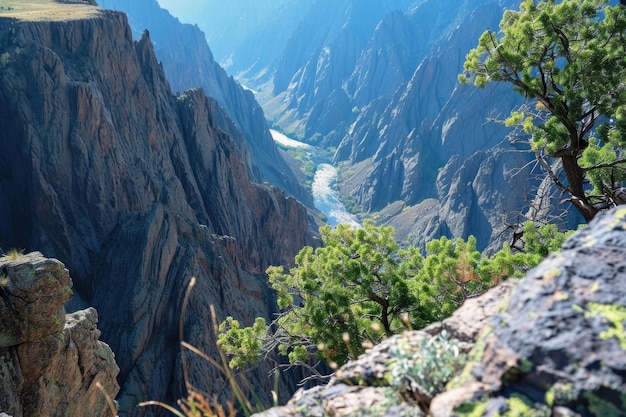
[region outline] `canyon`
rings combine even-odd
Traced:
[[[561,220],[560,226],[574,228],[581,220],[558,205],[560,197],[533,172],[535,155],[496,121],[522,101],[502,86],[480,91],[456,81],[466,53],[486,26],[496,27],[503,11],[517,2],[505,0],[445,1],[447,14],[438,13],[444,0],[372,0],[260,1],[248,9],[235,0],[232,12],[248,22],[229,34],[227,20],[203,33],[200,27],[180,22],[152,0],[99,0],[100,8],[88,3],[59,4],[49,0],[33,0],[32,4],[49,6],[46,13],[21,10],[26,2],[0,2],[0,254],[15,248],[32,253],[26,259],[71,270],[73,298],[66,292],[56,298],[67,309],[66,327],[81,327],[94,348],[115,351],[116,366],[107,353],[109,387],[119,384],[119,416],[165,416],[163,409],[136,407],[139,402],[151,399],[172,403],[185,395],[187,383],[229,401],[228,379],[207,361],[180,350],[182,340],[217,358],[210,308],[214,307],[219,321],[230,315],[249,326],[256,316],[271,320],[278,309],[264,271],[270,265],[290,266],[301,247],[320,244],[315,232],[322,220],[295,158],[275,145],[270,126],[329,155],[330,166],[318,165],[318,174],[337,172],[336,191],[344,201],[351,201],[357,217],[340,217],[355,222],[367,217],[396,228],[398,241],[421,248],[432,238],[477,236],[479,250],[493,251],[509,243],[520,219]],[[279,379],[279,402],[287,402],[302,375],[294,370]],[[253,386],[268,387],[269,362],[248,374]],[[62,309],[55,303],[53,315],[58,319],[46,340],[64,333]],[[220,57],[215,59],[206,39],[216,39]],[[270,389],[260,389],[263,401],[272,402]],[[497,407],[502,391],[488,391]],[[206,10],[220,16],[213,2],[205,2]],[[14,384],[17,373],[0,375]],[[16,343],[0,344],[3,354]],[[473,376],[472,387],[481,384],[481,376]],[[0,284],[0,296],[6,300],[9,294]],[[571,242],[590,243],[582,237]],[[596,328],[607,326],[598,318]]]
[[[231,314],[246,323],[258,316],[270,318],[275,304],[265,281],[264,269],[273,264],[289,264],[300,248],[313,242],[307,211],[295,198],[268,184],[257,184],[249,146],[242,133],[231,135],[219,127],[232,119],[199,88],[173,95],[161,64],[157,61],[148,32],[135,41],[125,14],[100,9],[88,18],[28,21],[0,17],[0,55],[4,56],[0,72],[0,179],[0,248],[18,248],[58,259],[72,271],[75,295],[67,308],[71,311],[95,306],[103,339],[113,348],[120,370],[120,415],[146,415],[146,409],[136,409],[137,402],[147,399],[176,400],[185,386],[180,371],[180,337],[209,354],[217,356],[210,323],[210,306],[214,305],[220,320]],[[225,377],[204,361],[192,358],[187,364],[189,378],[205,390],[224,393]],[[190,296],[186,316],[181,318],[182,299],[193,276],[197,283]],[[280,381],[288,387],[292,382],[288,377]],[[259,369],[257,380],[268,371]]]
[[[356,1],[352,0],[302,2],[296,11],[289,7],[295,2],[258,2],[254,9],[245,9],[244,2],[234,1],[231,7],[245,24],[240,24],[215,1],[207,1],[203,7],[183,8],[162,0],[181,20],[197,25],[219,52],[216,57],[240,83],[252,89],[272,127],[293,138],[321,148],[333,154],[332,164],[338,169],[337,189],[343,201],[350,201],[356,215],[394,226],[401,241],[423,248],[427,241],[443,236],[464,238],[476,236],[479,249],[494,252],[510,241],[515,224],[526,219],[542,222],[554,221],[566,228],[574,228],[583,221],[567,204],[561,205],[558,191],[543,183],[536,167],[536,158],[523,137],[510,136],[511,131],[501,123],[511,110],[523,103],[521,97],[503,85],[480,90],[457,82],[466,55],[486,28],[497,28],[505,9],[518,7],[515,0],[473,0],[468,2],[423,0]],[[535,198],[541,188],[544,199]]]

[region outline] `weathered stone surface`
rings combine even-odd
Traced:
[[[343,415],[344,410],[357,410],[365,416],[391,415],[390,410],[404,410],[394,415],[419,415],[426,411],[433,417],[455,417],[530,416],[534,415],[584,417],[625,416],[626,410],[626,338],[624,331],[626,314],[626,208],[620,207],[600,216],[565,242],[560,252],[550,257],[520,280],[507,281],[477,298],[467,300],[450,318],[421,330],[390,337],[337,371],[327,386],[300,392],[286,405],[257,415],[263,417]],[[444,330],[462,343],[458,346],[468,353],[468,361],[463,370],[447,384],[446,391],[433,397],[429,407],[416,404],[413,396],[404,396],[402,391],[390,392],[388,386],[396,350],[414,352]]]
[[[484,346],[481,352],[474,352],[475,363],[467,365],[467,378],[457,381],[464,398],[473,397],[473,405],[465,401],[465,407],[491,406],[496,403],[505,403],[507,412],[513,407],[512,399],[516,398],[526,403],[529,412],[559,407],[561,413],[568,409],[583,416],[617,416],[626,414],[626,341],[623,325],[626,320],[626,274],[626,209],[619,208],[609,213],[600,214],[589,227],[577,233],[564,244],[562,250],[545,261],[521,280],[517,290],[510,300],[506,309],[492,318],[488,330],[482,337]],[[459,408],[442,396],[434,400],[438,411],[433,416],[460,415]],[[478,383],[485,387],[478,396],[474,388]]]
[[[100,340],[100,332],[97,328],[98,319],[96,310],[92,308],[65,315],[63,304],[71,298],[71,280],[63,264],[56,260],[45,258],[38,252],[13,257],[0,257],[0,332],[3,342],[0,348],[0,409],[16,417],[45,416],[57,417],[82,416],[111,416],[110,406],[103,393],[114,399],[119,389],[116,379],[119,371],[110,347]]]
[[[71,282],[68,272],[59,261],[42,257],[40,253],[32,253],[27,255],[20,255],[14,260],[6,256],[1,258],[0,271],[1,298],[0,303],[0,347],[12,347],[22,344],[35,341],[62,331],[65,314],[63,304],[71,299]]]
[[[519,280],[510,280],[502,283],[476,298],[470,298],[448,318],[439,323],[434,323],[423,330],[433,336],[445,330],[453,337],[464,343],[473,344],[477,339],[480,333],[495,314],[505,308],[511,295],[517,287]]]

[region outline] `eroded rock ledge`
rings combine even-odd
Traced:
[[[450,318],[425,329],[391,337],[340,369],[328,385],[297,393],[287,405],[260,413],[256,417],[353,416],[391,416],[476,417],[513,416],[606,417],[626,416],[626,336],[624,329],[626,318],[626,208],[619,208],[600,215],[586,228],[573,235],[563,246],[560,252],[550,257],[519,281],[509,281],[478,298],[469,300]],[[424,398],[414,386],[390,388],[391,372],[397,359],[392,353],[400,347],[409,355],[444,331],[459,341],[458,348],[468,352],[468,362],[447,385],[445,391],[431,398]]]
[[[25,255],[0,257],[0,411],[14,417],[43,416],[60,417],[111,416],[112,412],[102,390],[114,399],[120,389],[115,379],[119,371],[112,352],[108,345],[99,340],[100,332],[97,328],[98,319],[96,309],[90,308],[66,315],[63,306],[72,296],[72,283],[68,272],[60,261],[43,257],[38,251]]]

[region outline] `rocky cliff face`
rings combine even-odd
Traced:
[[[206,94],[217,101],[215,122],[217,126],[231,135],[237,143],[247,144],[246,148],[250,148],[249,162],[252,166],[252,176],[254,181],[261,182],[266,181],[286,191],[310,207],[313,207],[310,194],[299,184],[291,170],[280,154],[269,132],[264,113],[251,91],[245,89],[231,77],[225,71],[214,59],[204,34],[197,26],[182,24],[165,10],[161,9],[156,0],[138,0],[131,2],[123,0],[103,0],[99,2],[101,7],[123,11],[128,15],[130,24],[137,39],[145,29],[150,31],[156,55],[161,62],[173,90],[178,91],[199,87],[203,88]]]
[[[626,258],[626,208],[620,208],[603,214],[564,243],[560,252],[550,257],[518,281],[507,281],[475,299],[470,299],[449,318],[424,329],[391,337],[337,371],[328,386],[299,392],[287,405],[260,413],[258,417],[350,416],[430,416],[434,417],[541,416],[580,417],[623,416],[626,409],[626,342],[623,325],[626,318],[626,300],[623,263]],[[440,393],[431,396],[426,389],[441,378],[441,370],[451,367],[450,362],[440,361],[442,357],[456,357],[455,350],[467,353],[467,361],[446,379]],[[435,378],[420,379],[423,375],[397,371],[417,366]],[[446,344],[438,344],[437,354],[425,354],[425,348],[439,342],[445,332]]]
[[[76,295],[71,308],[94,306],[100,311],[102,335],[118,356],[121,415],[145,414],[134,407],[138,401],[148,399],[171,400],[181,395],[178,334],[182,297],[192,275],[199,280],[190,300],[184,335],[187,341],[210,353],[216,354],[209,330],[208,307],[215,304],[220,319],[230,314],[246,322],[257,316],[270,316],[273,303],[262,274],[269,264],[289,263],[301,247],[310,242],[305,207],[276,188],[251,182],[244,143],[238,143],[219,126],[217,106],[199,90],[190,90],[175,98],[157,60],[147,33],[135,43],[125,14],[103,10],[91,19],[31,22],[0,19],[0,54],[7,58],[0,69],[0,183],[0,247],[33,249],[63,261],[73,272]],[[205,362],[193,366],[191,377],[212,373]],[[221,389],[218,375],[201,387],[211,392]]]
[[[523,152],[523,146],[514,146],[504,139],[507,129],[498,123],[486,121],[488,117],[503,118],[507,110],[518,104],[517,96],[501,87],[480,91],[457,84],[456,74],[461,71],[465,55],[486,26],[496,27],[501,17],[503,7],[495,2],[471,2],[454,8],[447,25],[453,26],[464,15],[463,22],[452,28],[447,27],[447,36],[437,41],[418,66],[408,82],[399,88],[383,109],[375,102],[376,123],[371,123],[373,113],[367,107],[339,146],[336,159],[349,161],[364,169],[344,182],[343,191],[353,195],[366,211],[383,211],[383,216],[401,232],[407,231],[414,236],[414,245],[423,246],[425,242],[442,234],[466,238],[471,234],[477,237],[480,250],[488,246],[500,248],[503,241],[498,239],[507,223],[528,205],[527,200],[534,187],[530,170],[518,172],[516,168],[525,166],[533,155]],[[414,18],[432,16],[432,4],[427,3],[414,11]],[[402,201],[413,217],[395,215],[393,203]],[[424,209],[436,200],[441,209],[431,211],[437,218],[427,214]],[[395,179],[393,187],[379,187],[391,174]],[[352,138],[368,138],[356,141]]]
[[[312,143],[330,147],[337,146],[347,127],[354,119],[352,108],[357,104],[351,103],[347,106],[335,107],[334,111],[343,116],[342,123],[338,126],[329,125],[325,119],[318,119],[319,111],[313,111],[322,106],[329,106],[329,97],[336,97],[336,90],[342,90],[356,68],[360,63],[361,54],[368,42],[380,19],[388,12],[398,9],[405,9],[411,2],[407,0],[395,0],[386,2],[368,1],[364,3],[349,0],[335,1],[315,1],[288,40],[276,64],[272,67],[273,75],[272,83],[273,98],[263,105],[269,117],[285,129]],[[328,137],[329,130],[338,131]],[[371,86],[378,86],[373,79]],[[353,93],[354,86],[350,86]],[[376,54],[380,51],[372,51]]]
[[[323,1],[304,4],[298,25],[277,45],[283,48],[279,53],[273,48],[257,49],[256,56],[279,56],[272,66],[239,74],[255,90],[269,120],[294,137],[329,150],[335,150],[334,163],[342,167],[339,183],[340,193],[355,202],[365,216],[377,218],[397,229],[399,238],[418,246],[442,235],[467,238],[471,234],[477,238],[479,249],[496,250],[509,238],[507,226],[525,217],[544,222],[536,213],[555,214],[550,219],[564,217],[566,227],[575,227],[582,220],[574,214],[569,217],[563,213],[567,208],[552,204],[530,213],[529,207],[539,184],[532,171],[534,155],[521,145],[513,145],[505,138],[511,131],[493,120],[503,120],[522,99],[505,86],[480,90],[456,82],[466,55],[486,28],[497,28],[505,9],[519,7],[518,2],[510,0],[474,0],[461,2],[451,0]],[[207,8],[199,8],[197,18],[181,12],[189,20],[205,25],[216,17],[207,15]],[[234,50],[234,60],[242,50]]]
[[[66,315],[63,306],[72,296],[72,282],[63,264],[56,260],[45,258],[37,252],[26,255],[0,257],[0,411],[15,417],[46,416],[56,417],[103,416],[115,415],[110,408],[119,388],[116,380],[119,370],[111,350],[107,344],[99,340],[100,332],[97,328],[98,318],[96,310],[91,308]]]

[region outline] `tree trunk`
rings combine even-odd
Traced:
[[[380,319],[383,326],[386,334],[389,336],[392,334],[390,326],[391,325],[389,315],[389,301],[386,299],[381,297],[375,293],[371,293],[368,298],[372,301],[378,303],[381,307],[381,315]]]
[[[561,156],[564,171],[567,177],[569,191],[572,197],[571,202],[581,214],[587,222],[591,221],[598,212],[598,209],[590,204],[584,192],[584,180],[585,176],[584,172],[577,162],[578,157],[575,153],[574,155],[565,155]]]

